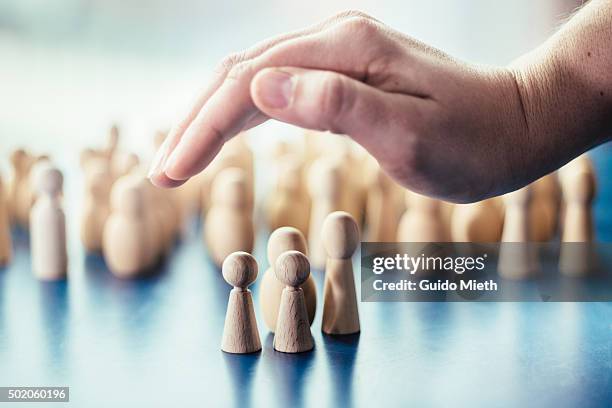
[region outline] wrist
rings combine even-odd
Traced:
[[[555,167],[593,147],[609,140],[612,135],[612,92],[602,90],[607,86],[595,74],[585,71],[583,66],[571,60],[572,54],[559,49],[555,52],[545,52],[536,50],[509,64],[508,68],[515,79],[517,88],[524,111],[528,130],[531,139],[542,145],[542,150],[551,149],[546,155],[552,159],[551,166]]]

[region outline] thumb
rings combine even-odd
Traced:
[[[335,72],[289,67],[266,68],[256,74],[250,85],[251,96],[256,106],[269,117],[298,126],[310,129],[323,130],[350,135],[367,148],[367,140],[360,140],[359,135],[372,135],[386,131],[395,104],[394,95],[386,93],[349,77]]]

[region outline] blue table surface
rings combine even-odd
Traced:
[[[72,267],[69,282],[42,283],[35,280],[30,271],[27,237],[17,233],[14,264],[0,272],[0,385],[41,386],[70,386],[71,406],[109,407],[114,406],[380,406],[610,406],[612,402],[612,303],[360,303],[361,335],[335,338],[321,334],[321,295],[313,332],[316,344],[314,352],[296,355],[274,352],[271,335],[266,331],[259,311],[257,282],[253,288],[264,351],[252,356],[229,355],[219,350],[229,287],[208,260],[197,230],[192,230],[156,276],[141,281],[123,281],[113,278],[99,257],[89,257]],[[322,291],[322,272],[314,271],[320,295]],[[256,251],[263,271],[263,244]]]
[[[220,345],[229,287],[210,262],[201,240],[201,233],[194,223],[156,276],[137,281],[121,281],[111,276],[100,257],[71,256],[69,281],[57,283],[40,283],[32,277],[27,236],[22,231],[15,234],[15,259],[7,269],[0,269],[0,386],[70,386],[70,406],[87,407],[249,406],[284,407],[317,406],[380,406],[599,407],[612,406],[612,303],[360,303],[361,335],[345,337],[331,337],[320,334],[323,272],[313,271],[319,290],[317,315],[312,330],[316,344],[314,352],[294,355],[275,352],[260,315],[258,281],[252,286],[263,347],[262,353],[244,356],[222,353]],[[598,202],[598,234],[610,233],[607,206]],[[266,236],[259,237],[255,254],[260,263],[260,277],[267,265],[265,258]],[[82,253],[81,248],[71,248],[71,253]],[[359,273],[356,268],[356,284],[359,291]],[[23,403],[17,406],[49,406]]]

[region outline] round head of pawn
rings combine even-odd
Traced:
[[[256,280],[258,273],[258,267],[255,258],[249,253],[240,251],[230,254],[224,261],[222,267],[222,273],[225,280],[231,285],[237,288],[245,289]]]
[[[323,245],[329,257],[335,259],[347,259],[351,258],[356,249],[360,239],[359,229],[354,219],[349,213],[341,211],[331,213],[327,216],[322,226],[321,235]]]
[[[304,283],[308,279],[310,272],[310,265],[307,257],[302,253],[295,250],[283,252],[277,259],[275,265],[275,274],[278,280],[287,286],[293,287],[297,287]]]
[[[268,260],[271,266],[274,266],[279,256],[283,253],[290,250],[296,250],[306,255],[308,254],[306,241],[303,234],[297,229],[293,227],[280,227],[271,234],[268,241],[267,252]]]
[[[132,175],[128,175],[120,178],[113,184],[110,198],[112,207],[115,211],[136,216],[142,216],[144,208],[144,193],[143,184],[139,178]]]
[[[63,186],[63,174],[49,162],[41,162],[36,167],[32,174],[36,191],[40,194],[47,194],[53,196],[61,194]]]
[[[247,184],[245,171],[237,167],[232,167],[222,170],[215,178],[212,187],[212,202],[219,205],[233,207],[243,207],[248,203]]]

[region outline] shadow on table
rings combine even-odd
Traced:
[[[68,290],[68,280],[64,280],[53,282],[39,282],[39,299],[40,311],[46,340],[42,342],[47,346],[47,356],[49,360],[45,366],[60,370],[64,367],[65,358],[68,325],[69,315]]]
[[[249,354],[233,354],[223,352],[223,360],[232,380],[232,386],[234,390],[233,394],[234,398],[234,406],[238,408],[251,407],[252,384],[261,354],[261,352]]]
[[[329,373],[332,383],[332,397],[331,406],[353,406],[353,377],[354,367],[358,349],[360,337],[360,333],[349,335],[334,336],[323,334],[323,345],[327,358]]]
[[[308,378],[311,372],[317,351],[317,345],[313,351],[301,353],[284,353],[274,350],[273,345],[274,334],[269,333],[265,340],[265,352],[266,356],[265,360],[267,368],[271,373],[275,386],[274,391],[280,400],[278,405],[287,407],[298,408],[304,406],[304,385],[308,382]]]

